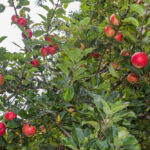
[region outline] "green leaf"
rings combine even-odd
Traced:
[[[34,31],[33,35],[37,37],[38,37],[44,34],[44,31],[40,30],[35,30],[37,31]]]
[[[0,38],[0,43],[7,38],[7,36],[3,36],[1,37]]]
[[[61,64],[60,63],[56,65],[61,71],[65,73],[66,76],[68,76],[70,71],[66,65],[64,64],[65,63]]]
[[[96,132],[98,132],[100,128],[100,124],[98,122],[94,121],[84,121],[83,120],[82,125],[88,124],[91,125],[94,129],[95,127]]]
[[[63,95],[64,99],[66,102],[70,102],[72,100],[74,96],[74,90],[73,86],[71,86],[69,87],[64,89],[64,94]]]
[[[150,4],[150,0],[141,0],[144,2],[148,4]]]
[[[130,41],[135,43],[136,41],[135,37],[132,35],[131,34],[131,33],[126,30],[127,31],[123,31],[123,34],[125,37],[126,38]]]
[[[142,15],[140,16],[144,15],[144,10],[142,6],[138,4],[134,4],[130,5],[130,9],[132,13],[134,11],[138,13],[140,14],[138,15]]]
[[[110,63],[109,68],[109,70],[112,75],[113,76],[117,78],[119,78],[119,75],[115,70],[112,63]]]
[[[98,141],[100,140],[96,141],[96,143],[99,149],[102,150],[110,150],[109,147],[108,143],[106,142],[108,141]]]
[[[7,75],[3,78],[6,80],[15,80],[15,77],[11,75]]]
[[[88,17],[84,18],[81,22],[81,25],[85,25],[89,24],[90,20],[91,20],[90,17]]]
[[[133,17],[129,17],[127,18],[126,18],[122,21],[125,23],[134,24],[132,25],[139,26],[139,24],[138,20]]]
[[[84,138],[84,135],[82,129],[78,128],[74,128],[72,132],[73,139],[77,142],[79,143],[77,144],[81,144]]]
[[[0,13],[1,13],[5,10],[5,6],[2,4],[0,4]]]

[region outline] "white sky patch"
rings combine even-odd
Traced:
[[[6,38],[1,44],[0,42],[0,47],[6,47],[6,49],[10,52],[18,52],[20,48],[14,45],[12,42],[14,42],[21,46],[22,47],[24,47],[22,40],[21,32],[15,24],[11,25],[11,18],[13,14],[14,16],[14,10],[11,6],[10,8],[6,0],[1,0],[0,3],[5,4],[3,5],[7,6],[4,12],[2,13],[0,13],[0,21],[1,19],[0,27],[0,37],[3,36],[7,36],[7,40]],[[32,20],[37,23],[41,21],[41,19],[38,14],[42,14],[42,15],[46,16],[46,11],[44,9],[37,6],[36,7],[35,0],[31,0],[30,3],[30,14],[31,20]],[[80,2],[73,2],[72,4],[71,2],[66,10],[67,15],[72,11],[78,11],[80,8]],[[50,3],[46,3],[49,5],[50,5]]]

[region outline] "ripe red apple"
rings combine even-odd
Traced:
[[[4,123],[0,122],[0,136],[3,136],[5,133],[6,128]]]
[[[36,132],[36,127],[34,126],[30,126],[28,122],[27,124],[23,125],[22,131],[24,134],[25,135],[28,137],[32,137]]]
[[[114,13],[113,15],[112,13],[112,17],[111,15],[110,20],[111,24],[116,26],[120,25],[120,21],[119,20]]]
[[[117,69],[118,67],[118,65],[115,61],[113,64],[114,69]]]
[[[10,120],[14,120],[12,119],[17,118],[17,115],[12,111],[8,112],[5,114],[5,119],[6,121]]]
[[[3,77],[0,73],[0,85],[3,85],[4,81]]]
[[[100,54],[98,52],[94,52],[93,51],[92,56],[97,59],[98,57],[99,59]]]
[[[123,34],[120,33],[120,31],[118,31],[115,36],[114,38],[119,42],[121,42],[123,39]]]
[[[55,53],[55,48],[53,47],[48,47],[47,49],[49,53],[49,54],[54,55]]]
[[[137,3],[138,4],[144,3],[141,1],[143,0],[138,0]]]
[[[27,25],[27,20],[25,18],[21,17],[20,17],[17,22],[18,25],[23,26],[23,27]]]
[[[32,63],[34,67],[38,67],[39,63],[37,59],[35,59],[31,61],[31,65]]]
[[[32,31],[29,29],[27,29],[26,30],[28,33],[29,40],[32,36]],[[25,40],[27,38],[25,34],[23,33],[22,32],[22,36]]]
[[[133,54],[131,58],[132,64],[137,68],[141,68],[145,67],[148,63],[148,56],[143,52],[137,52]]]
[[[120,54],[122,54],[124,56],[128,56],[132,53],[130,51],[126,52],[125,53],[126,49],[123,49]]]
[[[84,67],[86,66],[84,64],[79,67],[85,68]]]
[[[110,26],[108,26],[106,27],[104,32],[107,37],[111,37],[115,35],[115,30]]]
[[[56,42],[51,46],[53,47],[57,50],[58,48],[59,50],[59,48]]]
[[[11,18],[12,22],[17,23],[18,19],[19,18],[15,15],[14,14]]]
[[[131,73],[129,74],[128,74],[127,78],[128,82],[134,84],[138,82],[139,80],[139,75],[135,73]]]
[[[48,35],[45,39],[47,41],[52,42],[49,36]],[[50,36],[55,37],[55,35],[50,35]]]
[[[42,57],[43,56],[48,56],[49,54],[48,48],[47,47],[43,47],[41,50]]]

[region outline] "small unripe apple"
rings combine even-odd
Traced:
[[[34,126],[30,126],[28,122],[27,124],[23,125],[22,131],[24,134],[25,135],[28,137],[30,137],[34,136],[34,135],[36,132],[36,127]]]
[[[115,61],[113,64],[114,69],[117,69],[118,67],[118,65]]]
[[[119,42],[122,42],[123,38],[123,34],[120,33],[120,31],[118,31],[115,36],[114,38]]]
[[[110,16],[110,21],[112,25],[119,26],[120,25],[120,21],[119,20],[116,16],[115,14],[112,14],[111,18]]]
[[[32,31],[30,29],[26,29],[26,30],[28,33],[28,38],[30,39],[32,36]],[[22,32],[22,36],[25,40],[27,38],[25,34],[23,33]]]
[[[45,39],[47,41],[52,42],[49,36],[48,35]],[[50,36],[55,37],[55,35],[50,35]]]
[[[39,63],[37,59],[35,59],[31,61],[31,63],[34,67],[38,67]]]
[[[0,85],[3,85],[4,81],[3,77],[0,73]]]
[[[130,51],[126,52],[125,53],[126,49],[123,49],[120,54],[124,56],[128,56],[132,53]]]
[[[23,27],[27,25],[27,20],[25,18],[21,17],[20,17],[17,22],[18,25],[23,26]]]
[[[97,59],[98,57],[99,59],[100,54],[98,52],[94,52],[93,51],[92,56]]]
[[[6,121],[10,120],[14,120],[12,119],[17,118],[17,115],[12,111],[8,112],[5,114],[5,119]]]
[[[144,68],[148,63],[148,56],[143,52],[137,52],[133,54],[131,58],[131,61],[133,65],[137,68]]]
[[[107,37],[111,37],[115,35],[115,30],[110,26],[108,26],[106,27],[104,32]]]
[[[139,80],[139,75],[135,73],[130,73],[127,77],[128,82],[134,84],[138,82]]]
[[[54,47],[48,47],[47,49],[49,53],[49,54],[54,55],[55,53],[56,52]]]
[[[17,23],[18,19],[17,15],[13,15],[11,18],[12,22]]]
[[[4,123],[0,122],[0,136],[3,136],[5,133],[6,128]]]
[[[41,50],[42,57],[43,56],[48,56],[49,54],[48,48],[47,47],[43,47]]]

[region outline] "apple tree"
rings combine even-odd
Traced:
[[[149,130],[150,122],[150,102],[149,98],[150,94],[150,76],[149,51],[150,45],[149,40],[150,34],[149,30],[150,26],[150,4],[149,0],[80,0],[81,6],[79,12],[73,12],[66,16],[66,9],[73,0],[40,0],[36,1],[38,6],[46,11],[47,15],[37,13],[41,18],[41,22],[33,22],[30,16],[30,0],[8,0],[9,6],[13,8],[11,19],[12,26],[17,26],[22,33],[20,36],[24,44],[24,48],[14,41],[13,44],[20,48],[19,52],[10,53],[5,47],[0,47],[0,108],[1,112],[0,121],[0,149],[4,149],[12,150],[16,149],[29,150],[57,150],[138,150],[150,148]],[[0,3],[0,12],[7,11],[7,7]],[[1,36],[0,41],[7,40],[7,36]]]

